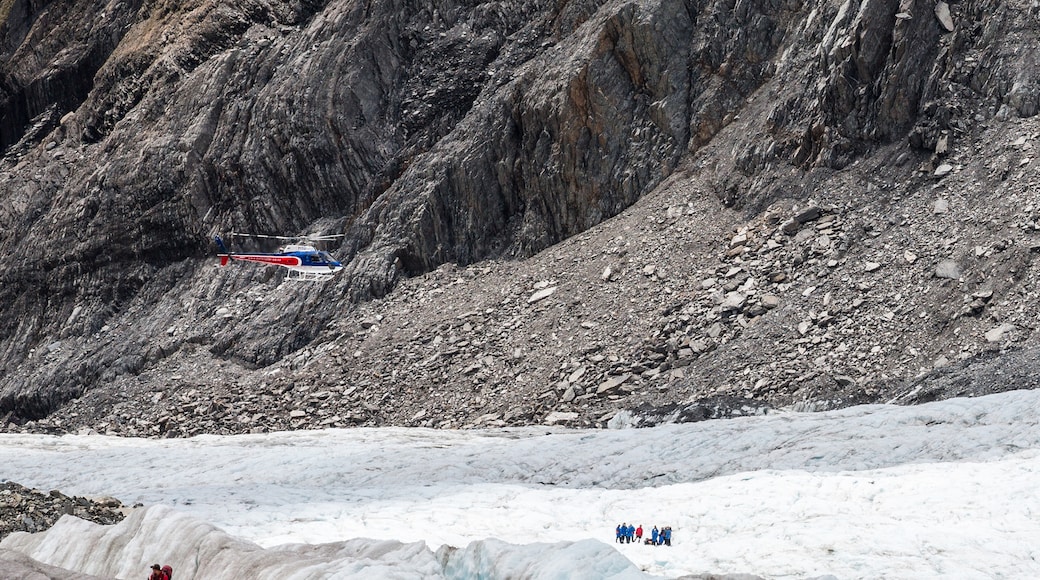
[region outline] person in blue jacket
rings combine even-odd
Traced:
[[[622,525],[619,524],[616,528],[616,542],[618,543],[622,543],[622,536],[623,534],[622,529]]]
[[[651,535],[652,545],[658,545],[659,543],[659,531],[658,529],[655,525],[652,530]]]
[[[663,533],[664,543],[667,546],[671,546],[672,531],[670,526],[668,526],[663,529]]]

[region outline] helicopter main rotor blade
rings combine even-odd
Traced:
[[[267,239],[290,240],[294,240],[301,239],[298,237],[279,236],[273,235],[259,234],[255,234],[235,232],[231,232],[230,236],[244,237],[263,238]]]
[[[332,235],[326,235],[306,236],[302,236],[302,238],[314,241],[330,241],[335,239],[344,237],[346,234],[336,234]]]
[[[231,236],[273,239],[287,241],[297,241],[301,240],[318,241],[328,241],[346,236],[344,234],[307,235],[293,236],[284,236],[261,234],[255,234],[236,232],[230,232]]]

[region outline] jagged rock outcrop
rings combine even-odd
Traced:
[[[896,396],[909,379],[905,357],[872,350],[879,329],[899,336],[898,315],[916,312],[922,322],[906,348],[937,355],[963,339],[950,333],[957,320],[1002,312],[995,346],[1032,339],[1028,319],[1010,314],[1031,297],[1036,211],[1032,150],[1040,88],[1036,71],[1037,8],[1027,3],[958,2],[939,17],[932,2],[648,1],[368,3],[196,2],[113,3],[98,17],[95,6],[79,2],[13,2],[0,30],[4,59],[0,224],[0,372],[0,420],[52,428],[152,434],[391,423],[457,426],[553,421],[603,425],[620,408],[748,397],[763,405],[841,405]],[[276,271],[212,268],[210,235],[233,230],[272,234],[346,233],[335,252],[348,266],[335,282],[305,287],[284,282]],[[1000,241],[986,220],[1009,224],[1022,206],[1029,212]],[[962,275],[931,278],[942,260],[954,260]],[[947,202],[947,213],[917,213],[935,194]],[[1018,197],[1008,205],[994,206],[989,185]],[[944,358],[967,365],[982,349],[971,347]],[[769,349],[783,350],[790,364],[760,360]],[[535,301],[535,291],[562,288]],[[964,308],[943,308],[965,296]]]
[[[48,529],[63,515],[73,515],[81,519],[101,524],[115,524],[125,517],[125,508],[120,501],[113,498],[91,498],[68,496],[57,490],[46,493],[28,488],[12,482],[5,481],[0,484],[0,540],[15,531],[34,533]]]

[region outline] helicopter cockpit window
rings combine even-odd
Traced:
[[[305,261],[309,264],[318,264],[322,263],[322,257],[317,253],[311,253],[305,255]]]
[[[326,262],[330,263],[335,261],[331,255],[327,252],[320,252],[320,256],[323,261]]]

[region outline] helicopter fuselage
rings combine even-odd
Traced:
[[[312,275],[332,275],[339,271],[343,268],[342,264],[334,259],[328,252],[317,250],[314,246],[292,244],[285,246],[275,253],[240,253],[227,251],[222,242],[217,238],[223,252],[218,254],[221,266],[225,266],[232,260],[256,263],[283,267],[293,272]]]

